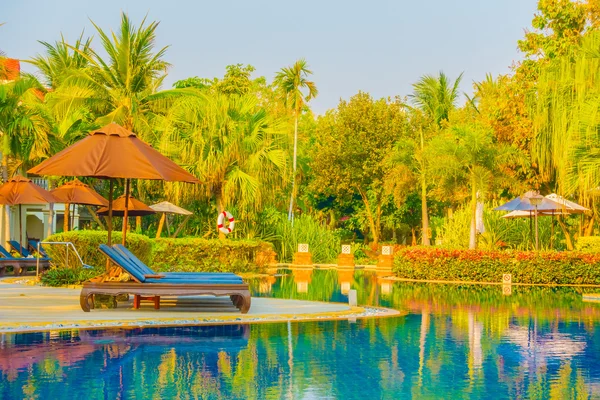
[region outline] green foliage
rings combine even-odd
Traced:
[[[575,250],[583,252],[596,253],[600,253],[600,236],[591,236],[587,237],[579,237],[576,243]]]
[[[102,268],[86,269],[81,268],[52,268],[41,275],[41,281],[43,285],[56,287],[68,285],[75,285],[80,284],[90,279],[100,275],[105,271]]]
[[[106,258],[99,250],[99,245],[107,243],[108,236],[106,231],[84,231],[72,231],[54,234],[45,239],[45,241],[56,242],[72,242],[80,255],[84,263],[93,267],[102,268],[106,265]],[[148,263],[151,259],[152,249],[152,243],[151,239],[143,235],[132,233],[128,233],[127,238],[127,247],[138,257],[144,262]],[[62,269],[68,269],[78,267],[79,262],[74,254],[70,254],[67,266],[67,253],[66,246],[60,245],[46,245],[44,247],[52,259],[54,264]],[[113,232],[112,237],[114,243],[120,243],[122,239],[122,232]]]
[[[330,263],[335,261],[341,249],[341,244],[340,236],[337,231],[332,230],[309,215],[303,214],[295,217],[293,227],[287,219],[287,216],[272,209],[267,213],[263,213],[259,228],[259,233],[264,239],[269,241],[273,244],[281,262],[291,262],[294,254],[297,250],[298,244],[303,243],[308,243],[313,262],[318,263]]]
[[[498,204],[486,203],[484,207],[483,219],[486,232],[478,236],[478,246],[485,250],[511,249],[520,250],[534,249],[534,241],[532,227],[532,221],[528,218],[518,218],[510,219],[502,218],[504,213],[492,210]],[[443,248],[452,249],[466,249],[469,245],[469,233],[471,213],[470,207],[466,206],[453,211],[452,217],[445,217],[437,236]],[[538,219],[540,249],[564,249],[564,236],[558,225],[555,223],[553,236],[552,217],[545,216]]]
[[[374,100],[369,94],[360,92],[348,101],[341,101],[337,109],[329,112],[318,120],[315,136],[316,142],[312,152],[313,181],[311,183],[311,191],[347,199],[357,195],[362,199],[374,242],[378,242],[381,229],[381,208],[384,201],[384,185],[389,169],[389,164],[386,160],[396,140],[400,138],[403,132],[405,117],[401,110],[400,101],[386,99]]]
[[[540,284],[600,284],[600,255],[570,252],[532,252],[504,251],[450,250],[414,247],[402,249],[395,254],[394,271],[397,276],[403,278],[425,280],[471,281],[482,282],[501,282],[503,273],[511,273],[513,283]]]
[[[167,239],[155,239],[154,246],[152,267],[155,271],[168,272],[176,271],[189,272],[209,271],[220,272],[258,272],[264,268],[256,263],[257,252],[272,250],[272,246],[265,242],[250,240],[210,240],[199,238]]]
[[[533,31],[527,31],[524,39],[518,41],[518,47],[522,51],[530,58],[551,59],[567,53],[571,47],[578,43],[586,26],[586,6],[583,2],[567,0],[540,0],[538,3],[538,13],[536,13],[532,21]]]

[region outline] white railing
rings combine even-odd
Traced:
[[[65,263],[68,268],[69,264],[69,249],[72,248],[72,250],[84,269],[88,269],[92,268],[92,267],[84,263],[82,259],[77,250],[72,242],[55,242],[39,241],[37,244],[37,254],[36,273],[36,277],[39,276],[39,269],[41,250],[41,244],[47,245],[45,244],[52,245],[62,245],[66,246],[66,258]]]
[[[34,177],[32,178],[30,178],[33,183],[41,187],[46,190],[48,190],[48,181],[46,178]]]

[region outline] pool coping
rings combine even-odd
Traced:
[[[156,318],[122,321],[108,320],[85,320],[74,322],[70,321],[36,322],[17,322],[0,324],[0,334],[26,333],[73,330],[124,329],[132,329],[152,327],[165,327],[246,324],[300,322],[347,320],[353,322],[360,319],[373,319],[406,316],[407,312],[383,307],[369,306],[357,307],[342,311],[296,314],[283,314],[231,315],[215,317],[199,317],[194,319],[186,318]],[[314,303],[339,304],[345,303],[323,302],[314,301]]]

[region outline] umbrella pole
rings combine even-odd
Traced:
[[[22,243],[22,206],[23,205],[19,204],[19,227],[20,229],[19,242],[21,249],[23,248]]]
[[[114,184],[113,179],[109,179],[109,194],[108,215],[108,219],[107,223],[108,227],[107,229],[108,233],[108,243],[107,243],[110,247],[112,244],[112,232],[113,226],[112,222],[113,212],[113,198]]]
[[[554,210],[552,210],[551,221],[551,234],[550,245],[551,249],[553,249],[554,233]]]
[[[172,237],[175,238],[176,238],[182,229],[190,218],[192,216],[188,215],[187,215],[183,221],[182,221],[177,230]]]
[[[130,192],[130,180],[126,179],[125,201],[124,213],[123,217],[122,238],[122,245],[125,246],[126,244],[127,225],[128,219],[128,203]]]
[[[539,243],[538,224],[538,217],[537,204],[535,207],[535,250],[538,251],[539,249]]]
[[[156,237],[157,239],[160,238],[164,223],[166,215],[166,213],[162,213],[162,215],[160,219],[157,231]]]
[[[167,229],[167,233],[170,238],[171,233],[170,232],[170,226],[168,218],[168,215],[167,217],[165,212],[165,220]]]
[[[64,212],[63,230],[64,232],[68,232],[69,228],[69,221],[70,205],[69,203],[65,203],[64,208]]]

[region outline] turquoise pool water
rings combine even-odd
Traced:
[[[360,303],[385,305],[407,311],[406,317],[351,321],[289,323],[200,327],[91,331],[69,331],[31,334],[8,334],[0,336],[0,399],[38,398],[42,399],[193,398],[211,399],[280,398],[308,399],[337,398],[379,399],[414,398],[537,398],[541,399],[600,398],[600,304],[582,302],[580,289],[515,287],[509,293],[498,286],[484,286],[390,283],[370,272],[340,273],[333,271],[282,271],[283,277],[251,280],[255,295],[343,301],[348,288],[358,289]]]

